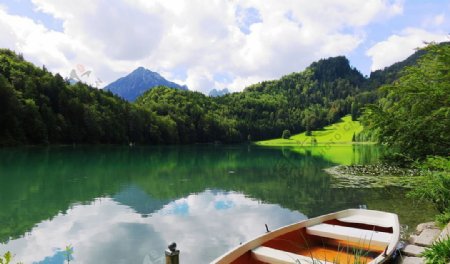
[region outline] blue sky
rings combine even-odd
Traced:
[[[53,30],[60,31],[58,32],[63,32],[63,21],[56,18],[50,14],[45,13],[36,9],[36,6],[29,0],[11,0],[9,1],[0,1],[1,4],[7,8],[8,13],[12,15],[16,15],[29,18],[35,21],[35,22],[43,24],[47,28]]]
[[[259,81],[278,78],[283,75],[302,70],[315,60],[344,54],[357,69],[367,76],[371,70],[382,68],[407,57],[426,41],[450,41],[450,0],[421,1],[417,0],[320,0],[315,1],[299,0],[213,0],[206,3],[201,0],[99,0],[95,1],[87,0],[0,0],[0,47],[9,48],[24,54],[25,58],[39,65],[44,65],[52,71],[68,76],[72,69],[84,68],[93,72],[92,79],[101,87],[141,66],[160,73],[168,79],[186,85],[191,89],[207,93],[212,89],[228,88],[233,91],[240,91],[248,85]]]

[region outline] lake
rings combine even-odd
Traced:
[[[66,245],[74,249],[70,263],[137,263],[149,264],[164,263],[164,251],[168,244],[175,241],[181,251],[180,259],[182,264],[208,263],[225,252],[241,243],[265,232],[265,223],[271,230],[297,221],[342,209],[364,207],[398,213],[404,227],[414,228],[416,224],[432,219],[435,212],[427,205],[418,203],[405,198],[406,190],[399,188],[333,188],[333,179],[322,169],[339,164],[372,163],[378,159],[380,149],[376,146],[344,146],[288,149],[267,148],[252,146],[201,145],[176,147],[127,147],[113,146],[91,147],[12,148],[0,149],[0,255],[9,250],[15,255],[14,262],[33,263],[64,263]]]

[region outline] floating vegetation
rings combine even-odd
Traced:
[[[421,182],[424,177],[419,169],[408,169],[387,165],[378,164],[376,165],[355,165],[347,166],[341,165],[326,169],[324,170],[333,177],[332,188],[376,188],[393,187],[412,188]]]

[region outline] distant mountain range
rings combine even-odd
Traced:
[[[79,82],[82,82],[96,88],[98,88],[103,85],[102,84],[102,80],[97,77],[93,70],[87,69],[86,69],[84,65],[79,64],[74,68],[71,71],[68,80],[71,85],[75,84]]]
[[[146,91],[154,87],[159,86],[166,86],[172,88],[183,90],[188,90],[187,86],[178,84],[167,80],[159,74],[150,70],[140,67],[135,70],[126,76],[118,79],[105,87],[104,89],[109,90],[115,94],[120,96],[128,101],[135,101],[135,99]]]
[[[217,97],[225,95],[230,93],[228,89],[226,88],[220,90],[214,89],[213,89],[209,92],[209,96],[212,97]]]

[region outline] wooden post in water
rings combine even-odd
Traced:
[[[165,252],[166,264],[179,264],[179,257],[180,251],[176,249],[177,244],[174,242],[173,243],[169,245]]]

